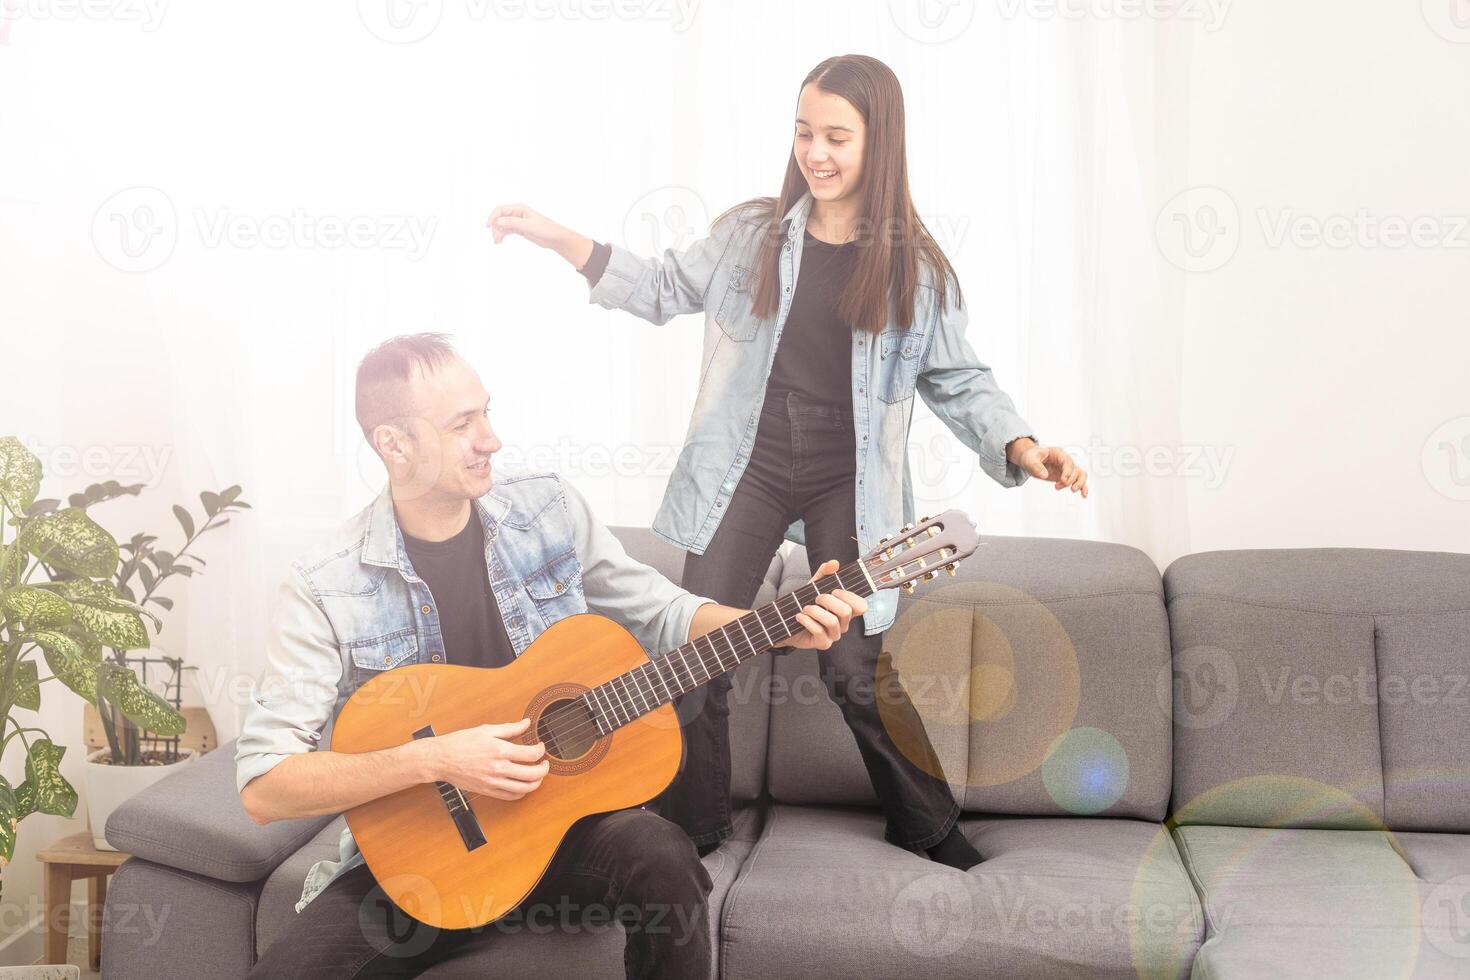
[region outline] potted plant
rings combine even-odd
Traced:
[[[86,770],[87,804],[95,847],[111,850],[103,835],[107,818],[116,807],[142,789],[169,774],[169,767],[192,760],[198,753],[193,749],[180,747],[177,734],[140,727],[128,713],[105,696],[95,701],[109,747],[88,754]],[[175,503],[173,511],[183,533],[181,546],[172,551],[157,547],[158,537],[141,531],[120,546],[121,559],[110,583],[118,595],[137,604],[152,623],[155,637],[162,632],[162,621],[145,608],[151,603],[170,611],[174,601],[159,591],[171,577],[190,577],[202,571],[206,561],[191,551],[202,536],[229,523],[231,512],[250,508],[240,497],[241,487],[233,486],[221,492],[204,491],[199,495],[204,517],[197,521],[188,509]],[[117,666],[139,670],[146,686],[150,664],[169,671],[160,693],[174,692],[173,708],[177,713],[181,674],[184,669],[181,658],[165,656],[129,656],[124,648],[112,648],[111,659]],[[143,485],[122,486],[111,480],[70,496],[69,505],[85,513],[89,507],[126,495],[137,495]],[[27,512],[33,516],[57,511],[60,500],[39,500]]]
[[[0,889],[5,865],[13,857],[19,823],[33,812],[71,817],[77,804],[77,792],[61,774],[59,765],[67,750],[42,729],[25,723],[16,713],[39,711],[43,684],[56,680],[121,723],[122,738],[108,737],[125,763],[128,730],[175,738],[185,730],[183,714],[141,682],[127,663],[126,651],[148,649],[150,641],[144,618],[152,619],[156,633],[162,624],[118,578],[121,552],[115,539],[87,514],[85,507],[36,500],[43,474],[40,461],[13,437],[0,438],[0,761],[16,749],[24,752],[24,778],[16,786],[0,775]],[[139,490],[105,483],[93,492],[91,503]],[[216,512],[244,505],[218,494]],[[148,560],[155,581],[160,568],[157,557]],[[40,677],[41,661],[50,673]]]

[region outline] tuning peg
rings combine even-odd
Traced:
[[[954,577],[957,573],[957,569],[955,564],[950,564],[946,566],[946,570],[949,576]]]
[[[915,525],[911,523],[904,525],[901,529],[901,533],[906,533],[913,530]]]
[[[939,532],[938,528],[931,525],[931,526],[927,528],[927,533],[929,537],[933,537],[938,536]]]
[[[915,583],[911,581],[903,583],[900,587],[903,592],[908,595],[912,595],[915,590]]]
[[[931,581],[938,576],[938,570],[928,572],[923,578],[923,582],[927,582]]]

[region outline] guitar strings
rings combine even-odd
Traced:
[[[590,710],[593,706],[588,702],[588,710],[583,710],[568,704],[542,716],[537,731],[550,729],[550,738],[563,742],[571,737],[582,738],[590,731],[595,731],[598,738],[604,737],[595,717],[602,709]],[[771,603],[782,616],[781,625],[790,628],[796,614],[801,612],[809,602],[802,602],[799,597],[800,592],[814,588],[813,601],[818,595],[835,590],[822,588],[828,583],[835,582],[837,587],[847,591],[856,591],[841,583],[842,573],[862,569],[860,560],[842,568],[835,573],[815,582],[810,582],[794,591],[779,597]],[[639,672],[645,672],[651,669],[659,676],[660,685],[668,691],[667,684],[658,667],[659,661],[667,661],[675,681],[682,687],[688,682],[692,682],[684,693],[706,683],[717,675],[710,672],[703,656],[697,651],[697,637],[686,645],[693,647],[700,665],[708,675],[704,681],[698,681],[693,669],[682,655],[678,658],[686,670],[686,677],[680,678],[679,665],[672,656],[667,655],[640,665],[596,687],[610,690],[607,686],[611,681]],[[728,633],[728,627],[739,621],[734,620],[720,628],[735,656],[735,667],[724,668],[721,673],[729,672],[742,664],[747,656],[772,648],[777,645],[757,646],[754,641],[736,640]],[[622,727],[664,705],[672,703],[674,696],[660,699],[652,685],[645,685],[649,694],[656,698],[655,707],[639,709],[637,702],[619,695],[617,699],[617,707],[627,709],[633,716],[625,722],[620,722],[617,727]],[[788,614],[781,607],[781,603],[788,598],[795,603],[795,612]],[[461,792],[466,799],[496,799],[485,794]],[[711,641],[710,648],[715,654],[716,664],[723,667],[723,659]],[[562,729],[558,723],[571,717],[575,721],[570,729]],[[761,624],[762,634],[768,637],[769,631],[757,614],[757,621]],[[523,739],[534,737],[530,731],[519,737]],[[590,690],[574,700],[584,701]],[[866,589],[868,583],[865,575],[861,588]],[[741,633],[744,638],[749,633],[742,628]],[[522,742],[519,744],[535,744],[532,742]],[[785,639],[795,633],[791,631]],[[614,713],[613,720],[619,720]]]

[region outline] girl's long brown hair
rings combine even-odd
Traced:
[[[838,315],[855,330],[880,333],[889,321],[890,303],[894,320],[904,329],[912,327],[921,261],[930,273],[941,309],[951,286],[957,306],[964,301],[952,266],[919,217],[910,197],[907,171],[903,96],[898,78],[882,61],[863,55],[843,55],[824,60],[807,75],[800,88],[813,83],[820,90],[842,97],[857,109],[865,124],[861,205],[857,229],[858,256],[852,277],[838,305]],[[755,265],[760,272],[752,310],[758,318],[771,318],[778,310],[779,297],[780,220],[809,190],[793,153],[789,157],[779,199],[764,196],[737,205],[715,219],[715,226],[732,216],[764,225]]]

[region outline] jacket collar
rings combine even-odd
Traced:
[[[792,206],[781,220],[781,224],[786,227],[785,234],[788,239],[795,239],[800,237],[805,226],[814,200],[809,190]]]
[[[390,485],[386,485],[372,505],[364,541],[361,561],[366,564],[397,568],[406,573],[409,567],[401,530],[396,519]],[[492,491],[473,501],[473,507],[484,527],[487,540],[494,538],[499,523],[509,512],[511,503],[509,499]]]

